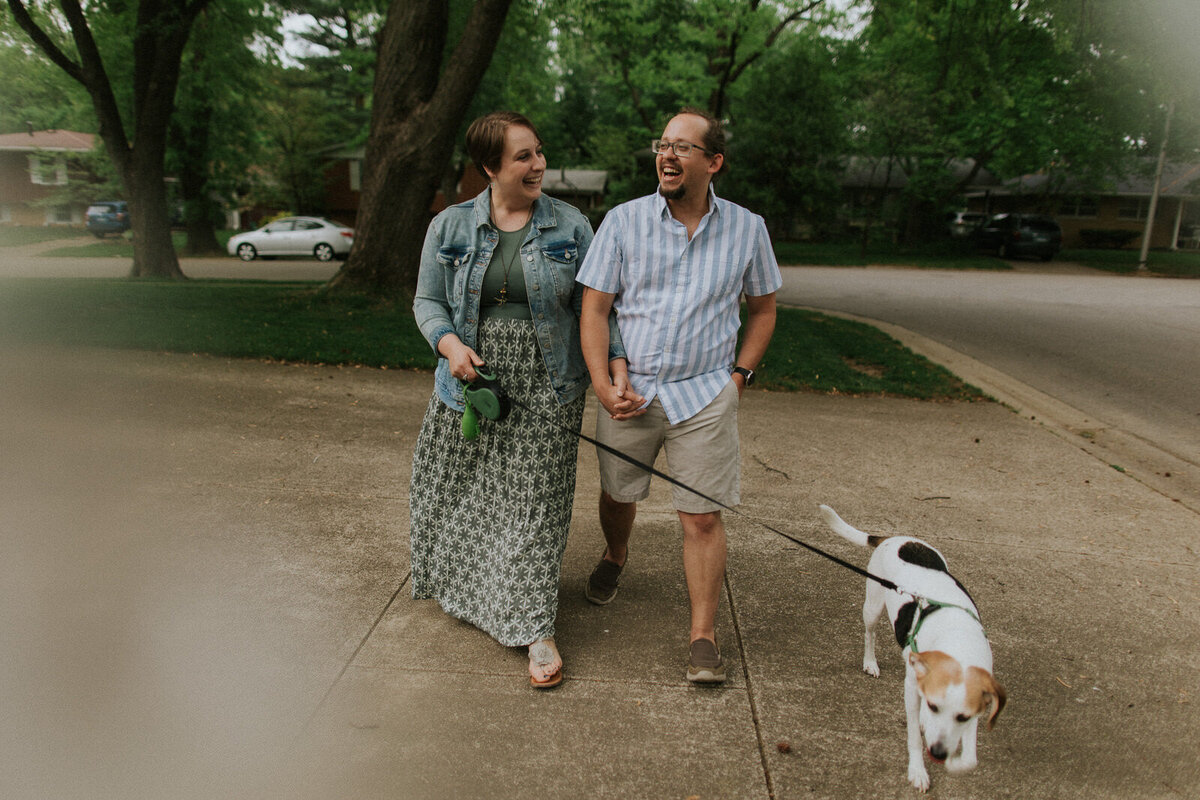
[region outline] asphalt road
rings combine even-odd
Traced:
[[[959,351],[1111,426],[1141,439],[1194,466],[1200,465],[1200,281],[1111,275],[1080,270],[1047,274],[1034,267],[1029,271],[996,273],[868,268],[786,267],[781,302],[842,312],[897,325]]]

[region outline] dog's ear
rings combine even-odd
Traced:
[[[928,666],[923,659],[924,654],[910,651],[908,655],[908,663],[913,670],[916,678],[920,680],[924,678],[928,671]]]
[[[996,719],[1004,708],[1006,703],[1006,691],[1002,685],[989,676],[990,680],[990,687],[985,695],[989,700],[992,709],[988,719],[988,729],[991,730]]]

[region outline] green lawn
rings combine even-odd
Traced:
[[[1138,259],[1140,254],[1139,250],[1079,249],[1063,250],[1058,257],[1060,260],[1076,262],[1094,268],[1121,274],[1136,274]],[[1147,263],[1148,271],[1154,274],[1179,277],[1200,277],[1200,251],[1189,250],[1171,251],[1152,250],[1148,255]]]
[[[108,236],[103,239],[90,239],[85,243],[74,244],[44,252],[40,255],[51,257],[100,257],[133,258],[133,245],[127,234],[120,236]],[[186,244],[186,233],[182,231],[172,231],[172,238],[176,251],[181,253]],[[222,248],[237,231],[216,231],[216,237]]]
[[[55,240],[78,240],[82,242],[88,235],[83,229],[64,226],[0,226],[0,248],[28,245]]]
[[[320,284],[237,281],[194,281],[180,282],[62,279],[13,279],[0,281],[0,339],[11,341],[191,353],[309,363],[359,364],[374,367],[432,369],[436,359],[415,325],[408,306],[351,295],[330,295],[319,292]],[[780,309],[777,331],[760,370],[762,388],[783,391],[808,390],[826,393],[899,396],[932,399],[979,399],[980,393],[871,326],[795,309]]]

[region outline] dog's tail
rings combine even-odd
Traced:
[[[857,529],[847,523],[830,507],[822,504],[818,507],[825,522],[833,531],[849,541],[861,547],[876,547],[888,537],[871,535]]]

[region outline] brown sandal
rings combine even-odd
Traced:
[[[558,663],[558,669],[541,680],[530,674],[530,685],[534,688],[543,690],[553,688],[561,684],[563,677],[562,662],[552,639],[539,639],[529,646],[529,658],[532,665],[542,668]]]

